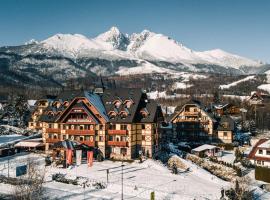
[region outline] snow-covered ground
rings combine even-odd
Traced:
[[[258,85],[258,89],[264,90],[265,91],[269,93],[270,93],[270,84],[263,84],[259,86]]]
[[[172,174],[162,163],[150,159],[140,164],[136,162],[130,163],[124,163],[123,172],[124,180],[124,199],[150,199],[150,193],[154,191],[156,199],[219,199],[220,195],[220,189],[223,187],[229,187],[230,184],[212,175],[206,171],[188,161],[182,160],[186,166],[190,167],[190,171],[176,175]],[[90,199],[121,199],[121,162],[103,161],[105,162],[94,162],[93,167],[89,168],[86,164],[70,169],[64,169],[53,167],[46,167],[46,182],[45,186],[50,199],[56,198],[65,199],[83,199],[84,197]],[[84,188],[85,190],[80,186],[70,185],[51,181],[51,175],[58,172],[66,174],[70,176],[80,176],[87,177],[91,180],[95,180],[106,183],[106,169],[110,169],[108,187],[102,190]],[[13,189],[4,184],[0,184],[0,191],[7,193]],[[0,166],[7,162],[6,160],[0,160]],[[30,155],[23,155],[19,160],[23,158],[27,159]],[[0,173],[6,173],[2,170]]]
[[[27,137],[20,135],[16,134],[13,134],[9,135],[4,135],[0,136],[0,147],[3,145],[5,145],[9,143],[14,143],[14,142],[22,140],[26,138]]]
[[[228,163],[233,163],[235,159],[234,151],[223,151],[223,155],[217,159],[224,161]]]
[[[255,78],[255,76],[253,75],[249,76],[248,76],[244,78],[239,80],[226,85],[220,85],[220,89],[229,89],[231,87],[235,86],[240,83],[248,81]]]

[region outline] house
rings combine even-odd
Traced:
[[[245,100],[247,101],[249,105],[254,106],[262,106],[266,104],[270,103],[270,95],[264,93],[258,92],[252,92],[250,97],[249,97]]]
[[[203,157],[205,156],[210,157],[218,157],[222,156],[222,153],[221,148],[218,147],[213,145],[205,144],[203,145],[202,145],[198,147],[191,150],[191,154],[192,153],[198,156]]]
[[[267,167],[270,167],[270,139],[260,139],[253,147],[248,156],[248,159],[255,165]]]
[[[209,110],[198,101],[190,101],[181,107],[177,107],[175,112],[172,118],[171,117],[171,121],[173,128],[173,133],[178,141],[197,142],[204,143],[208,142],[209,143],[232,143],[235,129],[235,123],[233,119],[227,115],[219,116],[215,115],[215,113]]]
[[[222,116],[219,121],[217,129],[217,136],[216,140],[220,140],[217,142],[227,143],[231,143],[233,142],[233,138],[235,130],[235,123],[233,119],[229,116]]]
[[[198,141],[196,142],[205,141],[212,141],[212,140],[214,136],[214,126],[216,122],[216,120],[211,113],[206,112],[206,111],[202,105],[197,101],[190,101],[181,107],[176,108],[176,110],[172,118],[171,117],[171,122],[173,125],[173,130],[176,135],[176,139],[183,141]]]
[[[29,128],[35,129],[41,127],[43,132],[43,140],[45,144],[47,153],[49,152],[54,143],[65,140],[77,141],[88,146],[99,148],[105,158],[124,159],[133,159],[138,157],[142,154],[149,157],[153,156],[160,150],[159,141],[160,136],[158,129],[159,123],[163,121],[163,115],[160,106],[153,100],[149,100],[145,92],[139,89],[116,88],[118,89],[110,89],[98,90],[98,93],[87,91],[66,91],[53,98],[43,98],[37,101],[37,108],[32,114],[32,119],[29,123]]]
[[[221,104],[215,105],[213,106],[215,111],[217,114],[217,115],[221,116],[226,115],[237,115],[241,113],[240,110],[241,109],[237,106],[229,103],[225,104]]]

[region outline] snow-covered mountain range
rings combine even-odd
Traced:
[[[121,74],[119,75],[146,73],[173,73],[177,71],[207,72],[218,73],[240,74],[263,73],[270,69],[268,65],[264,63],[229,53],[219,49],[199,52],[188,48],[182,44],[164,35],[155,33],[145,30],[140,33],[135,33],[130,35],[121,33],[118,28],[113,27],[106,32],[101,34],[94,38],[89,38],[79,34],[57,34],[49,38],[42,41],[31,40],[20,46],[0,47],[0,62],[1,76],[7,79],[12,78],[10,73],[2,74],[6,71],[16,73],[18,76],[23,74],[32,79],[38,80],[42,77],[46,79],[51,79],[59,82],[71,78],[82,77],[88,75],[103,74],[101,75]]]

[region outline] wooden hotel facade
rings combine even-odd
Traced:
[[[158,129],[159,123],[163,121],[163,117],[161,109],[154,100],[149,100],[145,92],[140,89],[105,89],[104,91],[97,93],[86,91],[64,92],[56,97],[51,96],[40,99],[36,104],[36,108],[29,123],[29,128],[42,130],[43,136],[43,140],[46,146],[46,150],[50,151],[53,144],[59,141],[67,140],[74,140],[89,146],[98,148],[103,154],[105,158],[124,159],[132,159],[136,158],[141,154],[150,157],[154,156],[160,149],[159,143],[160,135]]]

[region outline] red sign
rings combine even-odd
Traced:
[[[72,163],[72,155],[73,153],[71,149],[67,149],[66,152],[66,163],[69,165],[73,164]]]
[[[93,164],[93,151],[87,151],[87,157],[88,165],[90,168]]]

